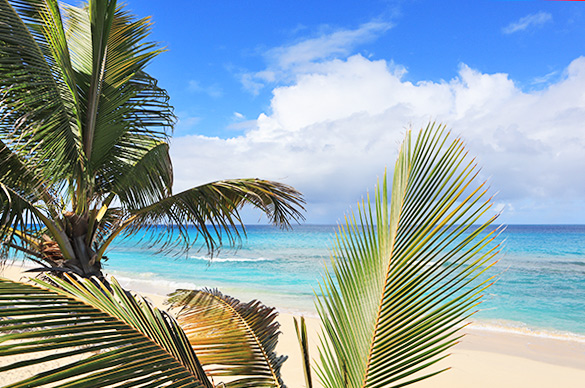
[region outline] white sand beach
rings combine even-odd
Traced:
[[[522,388],[582,388],[585,383],[585,343],[568,339],[560,339],[501,331],[493,331],[471,326],[466,329],[466,335],[456,347],[452,349],[451,355],[439,363],[435,369],[452,368],[443,373],[412,386],[422,388],[466,388],[470,387],[479,388],[507,387]],[[285,383],[290,387],[301,387],[305,385],[301,364],[300,352],[293,324],[293,318],[291,314],[282,313],[279,317],[282,332],[277,349],[279,354],[285,354],[289,356],[283,367],[282,373]],[[311,344],[311,358],[318,358],[317,348],[319,327],[319,319],[307,318],[308,332]],[[0,271],[0,276],[15,280],[20,279],[23,275],[23,267],[18,263],[3,267]],[[151,293],[143,295],[151,299],[160,308],[165,296]],[[3,386],[10,376],[0,376]],[[316,387],[322,386],[317,383]]]

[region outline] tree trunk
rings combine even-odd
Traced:
[[[63,214],[66,221],[66,233],[69,238],[75,254],[75,258],[64,262],[64,267],[76,273],[81,276],[86,277],[96,276],[101,279],[104,277],[101,271],[101,266],[99,262],[95,260],[96,252],[91,248],[87,242],[87,235],[89,227],[88,219],[88,215],[79,215],[72,212],[68,212]]]

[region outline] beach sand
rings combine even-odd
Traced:
[[[517,388],[585,388],[585,343],[576,341],[501,331],[487,330],[473,325],[466,328],[466,336],[451,351],[451,355],[434,367],[433,371],[450,367],[452,368],[430,379],[411,385],[420,388],[467,388],[471,387],[478,388],[512,387]],[[299,347],[294,328],[292,314],[280,313],[281,333],[276,352],[290,356],[282,367],[282,376],[285,383],[292,388],[305,386]],[[307,328],[310,341],[310,353],[313,360],[318,358],[317,346],[320,327],[319,320],[315,318],[307,318]],[[0,269],[0,276],[15,280],[21,279],[24,267],[17,263]],[[143,294],[161,308],[165,296],[155,294]],[[9,376],[0,376],[1,383],[8,381]],[[322,387],[316,380],[315,387]]]

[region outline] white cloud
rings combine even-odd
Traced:
[[[270,111],[262,114],[242,135],[227,139],[193,136],[175,138],[171,147],[176,174],[176,190],[212,180],[235,177],[259,177],[286,182],[304,192],[309,202],[308,222],[334,222],[370,188],[387,167],[392,168],[398,146],[408,126],[419,129],[432,119],[442,122],[464,138],[472,154],[477,155],[485,176],[491,176],[491,185],[499,191],[498,202],[509,204],[505,208],[514,222],[544,222],[562,222],[576,215],[570,211],[572,204],[585,199],[585,182],[582,171],[585,161],[585,58],[578,58],[569,65],[562,79],[540,91],[523,93],[506,74],[484,74],[461,64],[457,78],[440,82],[423,81],[415,84],[403,80],[396,66],[383,60],[373,61],[356,54],[345,60],[329,60],[318,64],[315,71],[299,75],[293,85],[274,88]]]
[[[542,11],[537,13],[528,15],[519,19],[518,21],[510,23],[510,24],[502,29],[503,34],[510,34],[528,29],[530,27],[539,27],[543,25],[552,20],[552,16],[550,13],[542,12]]]
[[[323,33],[317,37],[307,38],[289,45],[273,48],[265,52],[264,56],[268,64],[266,69],[252,73],[246,73],[241,76],[241,82],[245,88],[256,95],[264,85],[284,80],[289,81],[300,73],[306,73],[315,71],[315,65],[325,60],[340,57],[347,57],[357,45],[371,41],[392,27],[391,23],[378,21],[373,21],[363,24],[355,29],[342,29],[327,33]]]
[[[346,56],[352,48],[359,44],[370,41],[389,29],[392,25],[382,22],[376,22],[372,21],[361,25],[359,28],[352,30],[340,30],[314,38],[307,39],[288,46],[279,47],[272,49],[267,53],[267,57],[271,59],[277,68],[284,69],[289,69],[298,66],[329,58],[333,56]]]

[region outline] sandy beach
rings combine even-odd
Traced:
[[[580,388],[584,386],[585,378],[585,343],[577,341],[500,331],[486,330],[472,325],[466,329],[466,335],[458,345],[452,349],[451,356],[441,362],[436,369],[451,367],[451,369],[428,380],[417,383],[412,387],[457,388],[470,387],[481,388],[485,387],[544,388],[560,387],[567,388]],[[282,313],[279,317],[282,332],[277,349],[279,354],[285,354],[290,357],[283,366],[282,375],[288,387],[301,387],[305,385],[301,364],[300,352],[293,325],[293,318],[291,314]],[[311,343],[311,358],[318,358],[317,346],[319,327],[319,319],[307,318],[308,332]],[[15,280],[22,277],[23,268],[19,263],[3,267],[0,271],[0,276]],[[145,294],[151,301],[161,308],[165,295]],[[0,381],[4,382],[7,376],[0,376]],[[316,382],[315,387],[322,386]]]

